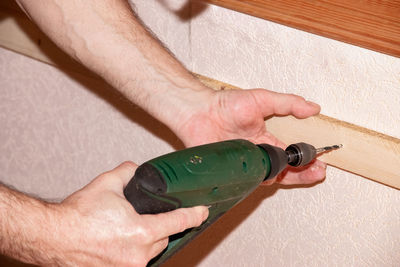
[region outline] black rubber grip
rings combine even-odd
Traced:
[[[170,211],[180,207],[180,200],[166,196],[167,186],[163,176],[161,174],[154,166],[148,163],[145,163],[138,167],[133,178],[130,181],[123,191],[126,198],[132,205],[139,214],[155,214]]]
[[[270,163],[270,172],[264,180],[267,180],[275,177],[279,174],[286,168],[287,164],[287,156],[286,152],[282,149],[268,144],[259,144],[258,146],[265,150],[269,157]]]

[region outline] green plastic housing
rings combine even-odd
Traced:
[[[189,241],[206,228],[227,211],[253,191],[267,176],[271,169],[269,155],[261,148],[247,140],[230,140],[186,149],[161,156],[146,162],[157,168],[167,185],[166,192],[160,195],[146,192],[156,199],[172,203],[175,208],[190,207],[201,205],[210,206],[208,220],[199,227],[189,230],[171,237],[167,249],[150,263],[150,265],[157,265],[163,262]]]

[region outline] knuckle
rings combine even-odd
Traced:
[[[149,244],[153,242],[156,238],[154,231],[150,228],[145,226],[138,226],[136,229],[136,234],[135,238],[139,241],[138,242],[145,244]]]
[[[101,184],[105,183],[109,180],[111,175],[113,175],[109,172],[104,172],[106,173],[101,174],[96,178],[96,182],[99,184]]]
[[[301,96],[295,94],[291,94],[291,95],[295,101],[305,101],[305,98]]]
[[[134,162],[130,161],[125,161],[120,165],[125,167],[131,169],[133,169],[137,168],[137,166]]]
[[[100,188],[104,187],[104,184],[107,184],[110,177],[108,172],[101,174],[98,176],[93,180],[91,182],[88,186],[91,188]]]

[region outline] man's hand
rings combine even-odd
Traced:
[[[65,236],[60,239],[68,240],[63,250],[68,252],[67,262],[75,266],[86,266],[90,265],[97,266],[105,265],[120,266],[145,266],[148,261],[160,253],[168,245],[168,237],[173,234],[181,232],[188,228],[199,226],[208,217],[208,209],[204,207],[186,208],[155,215],[139,215],[125,198],[123,194],[123,189],[132,177],[137,166],[132,163],[125,162],[113,170],[101,175],[83,189],[75,193],[63,201],[59,208],[60,223],[66,226],[61,228]]]
[[[261,89],[254,89],[252,90],[238,90],[216,91],[208,100],[189,107],[185,111],[181,113],[184,117],[176,120],[179,124],[176,128],[177,133],[187,146],[193,146],[213,142],[236,138],[247,139],[257,144],[266,143],[281,147],[285,150],[286,146],[266,130],[264,118],[275,115],[281,116],[292,115],[298,118],[306,118],[318,114],[320,110],[319,105],[304,100],[304,98],[295,95],[283,94]],[[314,160],[313,164],[301,169],[289,168],[284,173],[277,177],[277,182],[284,184],[307,184],[316,182],[322,180],[325,176],[326,163]],[[275,181],[268,181],[269,185]]]
[[[5,208],[0,211],[1,218],[0,241],[0,252],[23,261],[44,266],[145,266],[148,261],[160,253],[168,245],[168,236],[183,231],[188,228],[199,226],[208,216],[208,209],[204,207],[199,207],[180,209],[165,213],[154,215],[139,215],[125,198],[123,194],[123,189],[135,173],[136,165],[130,162],[126,162],[109,172],[102,174],[81,190],[71,195],[60,204],[46,204],[5,188],[0,193],[0,199]],[[13,201],[12,206],[5,203],[10,196],[18,201]]]

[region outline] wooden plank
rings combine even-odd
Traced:
[[[336,144],[343,144],[343,148],[338,150],[333,153],[328,153],[322,156],[321,159],[331,165],[390,186],[400,189],[400,140],[374,131],[328,117],[323,115],[319,115],[308,119],[300,120],[290,116],[283,119],[277,118],[273,118],[267,121],[267,129],[286,143],[294,143],[302,141],[312,144],[317,147]]]
[[[305,119],[297,119],[291,116],[285,117],[274,117],[266,120],[266,126],[269,131],[281,140],[287,144],[302,142],[310,143],[317,147],[322,147],[328,145],[343,144],[343,148],[332,153],[327,153],[318,158],[330,165],[356,174],[395,188],[400,189],[400,139],[396,138],[342,121],[323,115],[320,115]],[[240,88],[208,78],[200,75],[196,75],[204,84],[217,90],[238,89]]]
[[[250,0],[246,1],[234,0],[202,0],[206,2],[272,21],[302,30],[359,46],[398,57],[400,57],[400,0],[384,0],[380,1],[372,0],[359,0],[355,1],[341,0],[271,0]]]
[[[316,146],[322,146],[341,143],[345,146],[337,151],[322,156],[321,159],[331,165],[393,187],[400,189],[400,140],[392,137],[322,115],[300,120],[289,117],[279,117],[268,119],[266,125],[269,131],[288,144],[301,141],[308,142]],[[17,15],[4,19],[0,22],[0,46],[4,47],[50,64],[78,72],[97,81],[94,74],[85,69],[62,52],[30,22],[25,18]],[[206,85],[218,90],[235,89],[240,88],[199,75],[195,75]],[[40,38],[41,42],[36,42]]]

